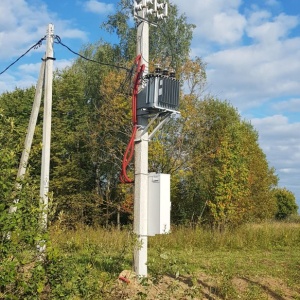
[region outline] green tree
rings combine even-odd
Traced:
[[[13,190],[17,172],[16,165],[17,156],[17,152],[15,146],[15,139],[18,134],[16,131],[16,129],[13,118],[8,118],[4,115],[4,111],[0,108],[0,142],[1,146],[0,151],[0,166],[1,164],[0,173],[0,236],[2,237],[6,232],[10,230],[10,225],[8,221],[8,210],[9,206],[13,204]]]
[[[297,214],[298,206],[297,206],[295,197],[293,193],[285,188],[278,188],[274,189],[274,194],[276,198],[277,202],[277,211],[275,217],[279,220],[283,220],[287,218],[292,215],[296,215]]]
[[[149,16],[150,22],[158,23],[156,27],[150,25],[149,32],[149,45],[150,63],[162,63],[166,67],[171,67],[179,71],[183,63],[188,59],[192,37],[193,29],[196,27],[192,24],[187,23],[187,19],[185,15],[179,15],[178,10],[176,5],[169,3],[169,15],[164,22],[158,22],[153,16]],[[108,19],[102,26],[111,33],[116,33],[119,39],[119,44],[115,46],[116,51],[126,60],[132,60],[136,53],[136,46],[137,40],[136,27],[132,25],[132,11],[133,5],[132,1],[120,0],[118,4],[116,13],[108,16]]]
[[[250,123],[244,122],[247,129],[244,133],[245,152],[244,154],[247,158],[247,162],[249,171],[248,178],[248,186],[250,190],[248,201],[248,205],[245,218],[250,221],[259,221],[268,219],[272,219],[277,210],[276,200],[272,192],[273,188],[277,186],[278,182],[278,178],[273,167],[270,167],[265,154],[260,147],[258,141],[259,134]]]
[[[68,223],[73,224],[78,221],[91,224],[96,220],[99,213],[93,191],[95,187],[95,177],[93,165],[91,158],[89,145],[86,142],[89,135],[89,109],[84,89],[84,81],[82,75],[71,68],[56,73],[53,88],[52,138],[51,149],[51,162],[50,187],[54,197],[54,201],[56,208],[56,215],[63,212]]]
[[[181,99],[180,117],[173,120],[159,132],[149,147],[149,170],[172,173],[172,219],[176,222],[203,222],[208,223],[218,228],[223,228],[228,225],[237,225],[249,220],[266,219],[271,218],[276,207],[275,199],[271,191],[277,183],[277,178],[273,169],[269,167],[265,156],[258,143],[258,135],[251,124],[241,119],[236,109],[227,102],[218,100],[211,96],[203,97],[202,93],[205,86],[205,67],[199,58],[194,61],[188,61],[182,73],[182,78],[189,89],[185,89],[185,93]]]

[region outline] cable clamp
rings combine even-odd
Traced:
[[[55,61],[57,59],[53,57],[47,57],[45,59],[43,58],[40,60],[44,61],[51,60]]]
[[[146,139],[142,137],[141,138],[135,139],[134,140],[135,144],[136,143],[144,141],[148,141],[149,143],[150,140],[148,138]]]

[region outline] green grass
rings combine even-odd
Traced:
[[[48,247],[49,260],[45,268],[46,278],[44,291],[37,299],[246,299],[300,299],[300,224],[288,223],[268,223],[264,224],[249,224],[234,230],[229,230],[221,233],[200,228],[195,229],[180,227],[173,228],[172,233],[167,235],[159,235],[149,238],[148,257],[149,278],[138,284],[122,284],[117,280],[121,271],[132,269],[133,251],[135,240],[134,235],[128,230],[118,231],[114,229],[110,230],[80,227],[72,231],[66,230],[53,226],[51,230],[51,242]]]

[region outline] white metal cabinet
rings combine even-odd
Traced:
[[[148,187],[148,235],[151,236],[158,234],[162,234],[170,232],[170,213],[171,209],[170,192],[170,174],[162,174],[150,173],[148,179],[149,184]]]

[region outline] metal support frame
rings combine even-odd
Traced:
[[[152,138],[157,131],[170,119],[172,115],[177,114],[178,114],[178,112],[162,111],[153,116],[151,119],[151,120],[147,125],[142,132],[141,136],[138,140],[136,139],[135,141],[141,141],[143,138],[144,133],[148,132],[148,130],[157,119],[161,117],[161,119],[159,123],[152,131],[151,133],[148,133],[148,141],[151,141]]]
[[[149,141],[150,141],[156,132],[168,121],[173,113],[172,112],[168,112],[168,113],[164,115],[162,119],[161,119],[159,124],[155,127],[149,135],[148,137]]]

